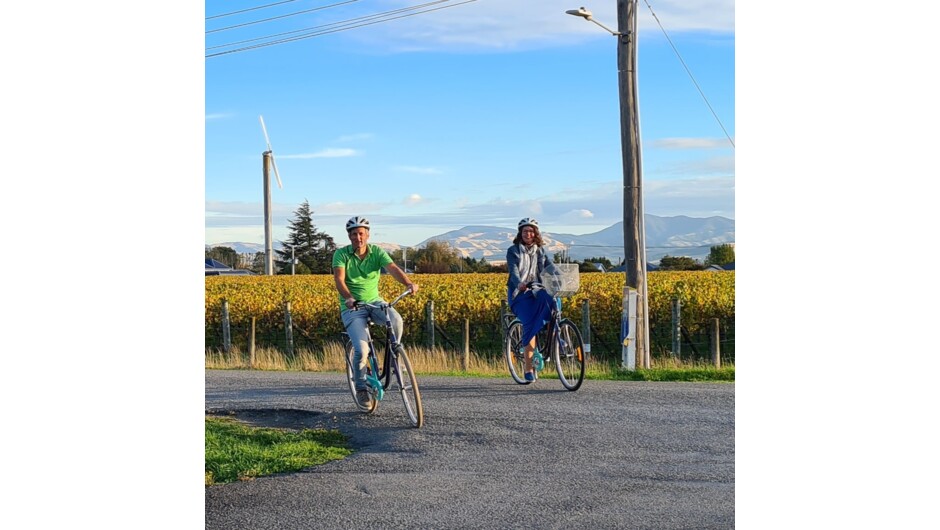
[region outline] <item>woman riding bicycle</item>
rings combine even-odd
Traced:
[[[383,267],[399,282],[409,288],[413,294],[419,289],[400,268],[394,264],[388,253],[376,245],[368,244],[370,233],[370,223],[365,217],[355,216],[347,221],[346,228],[351,245],[337,249],[334,253],[332,261],[334,280],[338,292],[342,320],[355,350],[354,365],[357,399],[363,407],[370,408],[372,397],[367,391],[365,368],[366,359],[364,352],[368,351],[368,320],[383,325],[387,322],[383,311],[365,308],[354,309],[356,302],[383,302],[378,291],[380,271]],[[396,336],[401,340],[403,329],[403,319],[394,308],[389,308],[390,319]]]
[[[536,344],[536,335],[551,318],[552,311],[555,306],[554,299],[543,289],[529,289],[529,282],[539,282],[543,271],[554,272],[555,268],[542,249],[544,243],[541,237],[537,220],[527,217],[519,221],[517,235],[507,253],[507,266],[509,274],[507,285],[509,307],[512,312],[523,324],[523,334],[521,343],[525,345],[525,381],[535,381],[532,363],[533,354]]]

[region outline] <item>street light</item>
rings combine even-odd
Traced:
[[[570,15],[582,17],[589,21],[593,22],[604,29],[612,34],[612,35],[617,36],[621,34],[620,32],[616,32],[608,28],[599,22],[593,19],[593,15],[592,12],[581,6],[578,10],[567,10],[566,13]]]
[[[639,361],[647,369],[650,362],[646,268],[646,252],[642,189],[640,135],[636,75],[636,0],[617,0],[618,31],[614,31],[593,19],[593,14],[583,7],[565,12],[593,22],[618,38],[617,56],[621,117],[621,130],[624,190],[623,201],[624,266],[627,286],[624,293],[624,325],[629,332],[624,340],[622,354],[625,367],[629,370],[635,369],[634,361]],[[627,340],[631,334],[635,334],[633,342]],[[635,321],[630,313],[634,311]]]

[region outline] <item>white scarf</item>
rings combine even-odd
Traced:
[[[524,284],[533,281],[537,281],[538,255],[538,246],[533,244],[531,247],[527,248],[523,243],[519,243],[520,257],[519,272],[520,270],[520,282]]]

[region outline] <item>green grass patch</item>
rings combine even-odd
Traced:
[[[624,381],[701,382],[735,382],[735,371],[734,367],[718,368],[662,368],[638,369],[632,372],[624,370],[612,371],[605,379]]]
[[[338,431],[304,429],[300,432],[270,428],[254,428],[229,418],[205,417],[205,486],[244,480],[250,480],[256,477],[280,473],[292,472],[346,457],[353,453],[347,446],[347,438]]]

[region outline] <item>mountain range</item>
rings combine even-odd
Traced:
[[[684,216],[664,217],[646,214],[645,219],[647,262],[656,263],[664,256],[688,257],[702,261],[708,256],[712,246],[728,243],[734,244],[735,238],[735,220],[722,217],[697,218]],[[543,231],[542,236],[549,254],[566,253],[569,259],[580,261],[593,257],[605,257],[615,264],[623,260],[623,223],[619,222],[597,232],[580,235],[557,233]],[[505,261],[506,252],[516,234],[516,230],[503,227],[485,226],[468,226],[428,238],[410,249],[424,247],[431,239],[444,241],[457,250],[460,255],[477,259],[484,258],[491,264]],[[211,245],[231,247],[238,253],[264,252],[264,244],[228,242]],[[402,245],[385,242],[373,242],[387,251],[402,250]],[[338,245],[346,242],[337,240]]]

